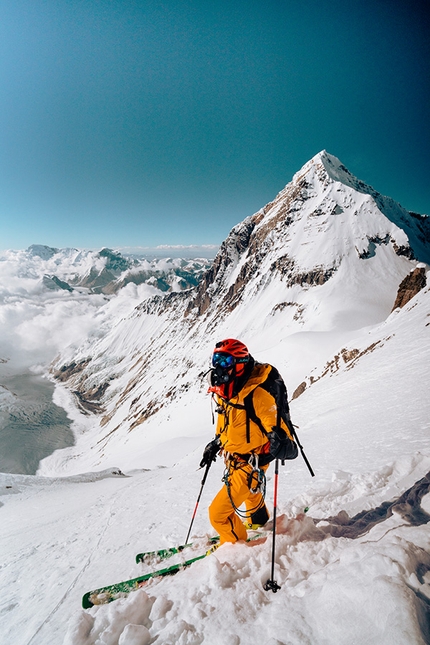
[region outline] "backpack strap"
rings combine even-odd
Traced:
[[[258,427],[263,435],[267,438],[268,434],[263,425],[260,419],[256,414],[253,402],[253,397],[254,389],[245,397],[244,401],[244,405],[246,412],[246,437],[248,444],[250,441],[250,420],[252,420]]]

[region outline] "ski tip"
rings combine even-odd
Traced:
[[[111,591],[107,589],[99,589],[101,590],[87,592],[82,599],[82,607],[85,609],[89,609],[94,606],[99,605],[106,604],[115,600],[117,596],[113,595]]]
[[[82,606],[84,609],[88,609],[94,606],[90,599],[91,593],[92,592],[89,592],[85,594],[82,599]]]

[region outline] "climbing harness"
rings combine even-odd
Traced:
[[[239,455],[226,453],[225,458],[226,468],[222,480],[226,487],[229,498],[233,508],[237,515],[242,518],[247,519],[265,506],[266,484],[266,478],[264,470],[259,467],[259,459],[257,454],[252,453],[249,455]],[[248,476],[248,486],[252,494],[261,493],[261,498],[256,506],[245,511],[239,509],[234,502],[232,497],[231,490],[230,478],[232,471],[238,469],[246,471],[250,467],[251,469]]]

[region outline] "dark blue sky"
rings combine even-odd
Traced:
[[[247,0],[2,0],[0,4],[0,248],[23,248],[33,243],[83,247],[221,243],[233,225],[271,201],[304,163],[323,148],[340,158],[352,173],[412,211],[430,213],[429,114],[429,1]]]

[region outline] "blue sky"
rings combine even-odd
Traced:
[[[350,171],[382,193],[393,197],[409,210],[430,213],[429,114],[429,2],[310,0],[141,0],[1,0],[0,11],[0,248],[24,248],[33,243],[87,248],[221,243],[234,225],[272,200],[305,162],[323,148],[341,159]]]

